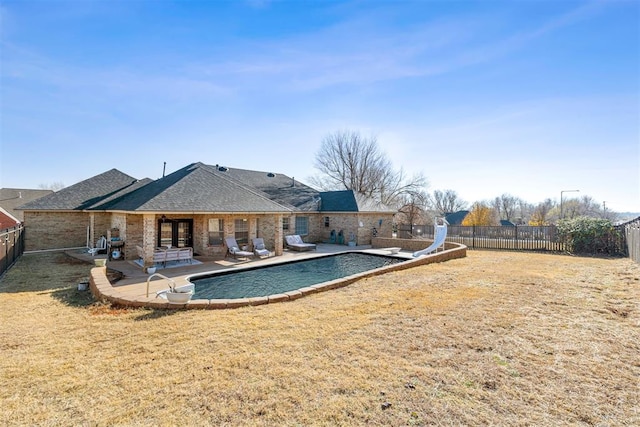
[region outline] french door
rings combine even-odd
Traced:
[[[158,246],[187,247],[193,247],[193,242],[192,237],[193,221],[192,219],[166,219],[158,221]]]

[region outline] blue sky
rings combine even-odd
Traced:
[[[547,198],[559,200],[561,190],[581,190],[564,197],[588,195],[615,211],[640,211],[640,2],[634,1],[258,1],[4,1],[0,2],[1,35],[1,115],[0,188],[34,188],[60,182],[67,186],[113,168],[138,178],[160,178],[165,161],[167,173],[196,162],[283,173],[302,181],[315,174],[314,159],[324,135],[347,128],[375,138],[394,166],[409,175],[420,172],[428,178],[430,191],[452,189],[468,202],[491,199],[507,192],[535,204]]]

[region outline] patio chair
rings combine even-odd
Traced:
[[[254,253],[241,249],[234,237],[225,237],[225,241],[227,248],[227,252],[225,256],[230,255],[237,259],[242,258],[248,259],[254,256]]]
[[[264,256],[268,257],[272,254],[271,253],[268,249],[266,249],[263,238],[254,238],[252,239],[253,245],[253,249],[256,256],[260,257],[264,257]]]
[[[179,249],[178,257],[178,261],[180,262],[185,261],[186,264],[187,260],[191,265],[193,258],[193,248],[189,247],[186,247]]]
[[[91,248],[87,251],[93,256],[94,256],[101,251],[106,251],[107,249],[107,241],[105,236],[101,236],[96,243],[96,246],[93,248]]]
[[[290,249],[298,251],[316,250],[316,245],[312,243],[305,243],[299,235],[286,235],[285,238],[286,246]]]

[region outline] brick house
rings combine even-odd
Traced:
[[[253,237],[262,237],[268,247],[278,255],[282,255],[284,238],[288,234],[299,234],[308,242],[328,242],[333,234],[342,230],[346,240],[350,235],[359,245],[370,244],[373,233],[381,237],[391,237],[394,210],[349,191],[320,192],[283,174],[237,169],[202,164],[198,162],[189,165],[157,180],[145,179],[139,180],[114,169],[110,170],[19,207],[23,211],[26,230],[25,245],[27,250],[55,249],[92,246],[102,234],[109,240],[117,235],[124,243],[122,250],[125,259],[138,259],[137,246],[143,248],[145,264],[151,260],[154,248],[159,246],[192,247],[196,254],[207,256],[221,256],[225,255],[224,236],[234,236],[240,245],[249,245]]]
[[[21,222],[16,218],[0,206],[0,231],[8,229],[14,227],[19,226]]]

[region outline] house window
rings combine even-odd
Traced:
[[[236,240],[239,245],[248,244],[248,221],[245,217],[245,219],[237,219],[234,221],[235,235],[234,235]]]
[[[290,227],[290,218],[288,217],[283,217],[282,220],[282,227],[283,231],[289,231]]]
[[[327,215],[325,218],[324,216],[324,225],[325,227],[329,227],[330,225],[330,219]]]
[[[208,244],[212,246],[221,245],[223,244],[224,230],[224,219],[219,219],[213,218],[215,219],[209,219],[208,224],[208,234],[209,232],[208,240]]]
[[[295,226],[296,234],[301,235],[307,235],[309,234],[308,223],[308,217],[303,217],[297,216],[295,220]]]
[[[164,222],[160,224],[160,241],[159,245],[165,247],[173,244],[173,222]]]

